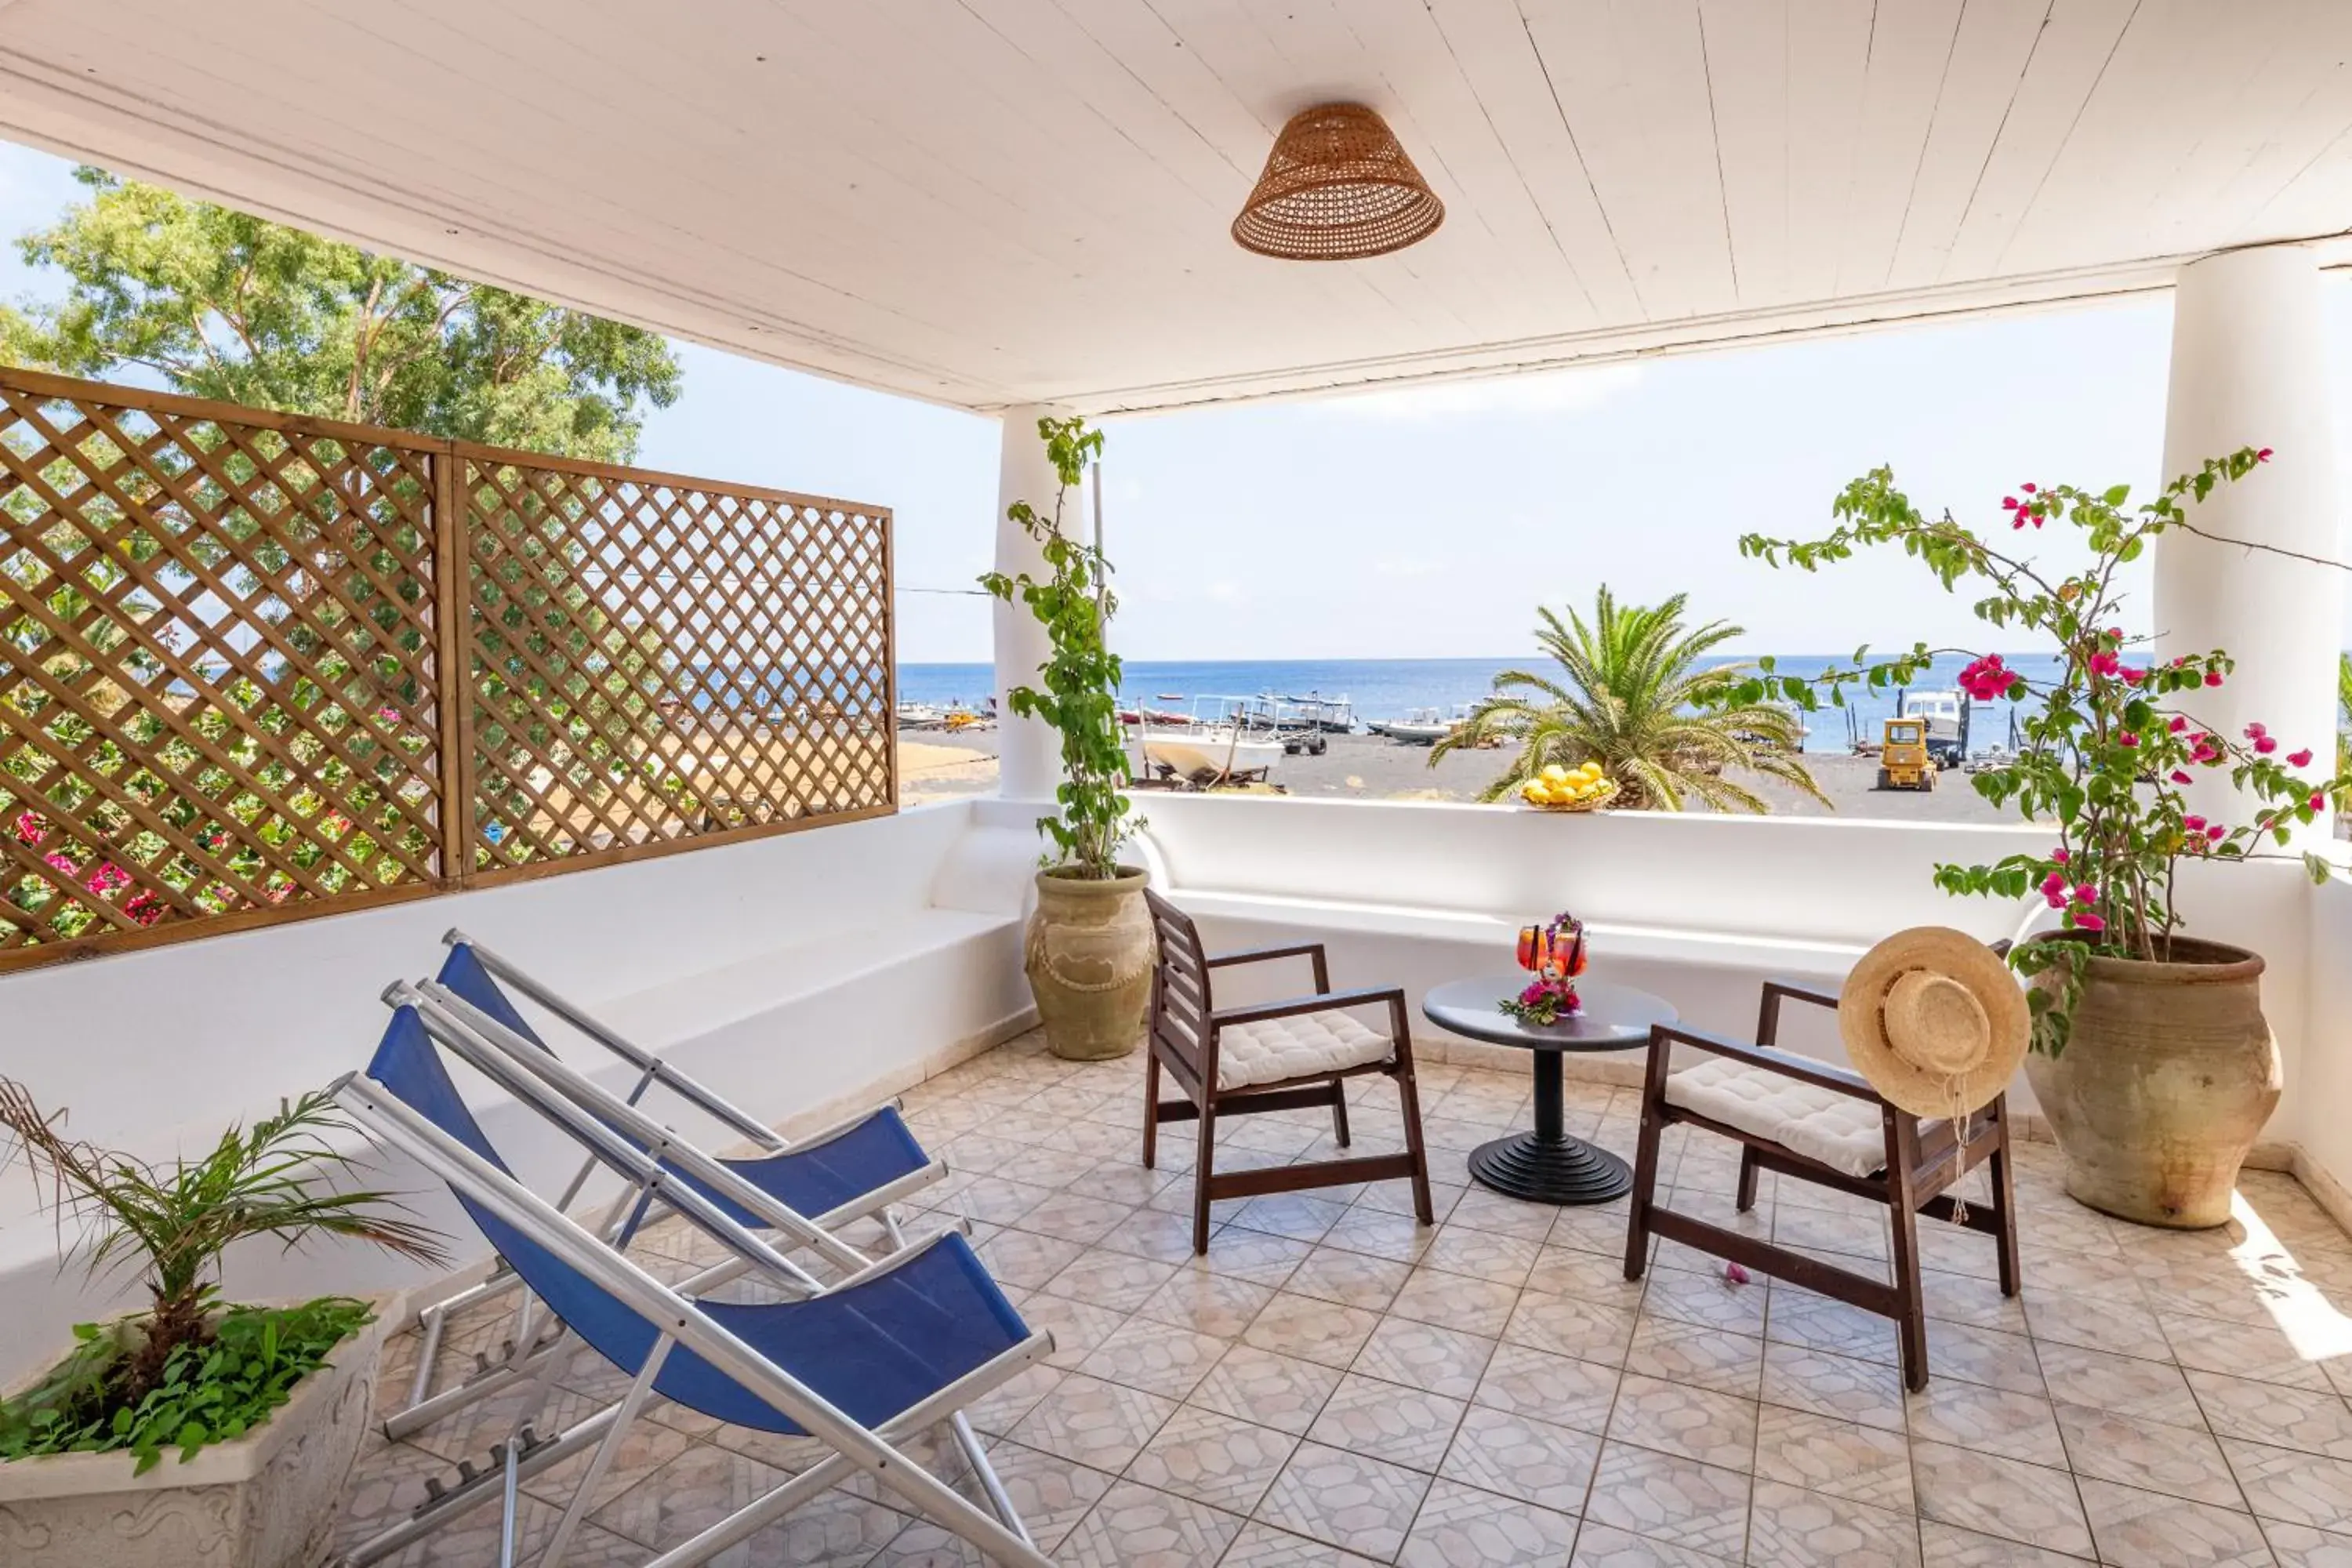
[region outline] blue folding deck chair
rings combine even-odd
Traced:
[[[895,1443],[945,1419],[1052,1352],[1051,1336],[1029,1331],[959,1233],[943,1231],[824,1288],[730,1218],[660,1163],[613,1137],[584,1133],[604,1163],[628,1174],[641,1198],[661,1197],[690,1223],[787,1286],[808,1281],[800,1300],[754,1304],[698,1301],[659,1281],[514,1179],[464,1103],[415,1008],[397,1009],[365,1076],[348,1074],[332,1087],[335,1100],[377,1139],[444,1179],[516,1276],[599,1354],[633,1378],[628,1394],[562,1445],[506,1444],[500,1478],[507,1508],[500,1565],[510,1568],[519,1482],[594,1442],[595,1453],[541,1557],[539,1568],[557,1568],[630,1426],[654,1394],[715,1419],[773,1433],[817,1436],[834,1455],[647,1564],[647,1568],[693,1568],[862,1471],[918,1511],[1003,1564],[1052,1568],[1029,1540],[982,1453],[966,1450],[998,1516],[993,1517],[909,1459]],[[373,1562],[424,1533],[412,1526],[394,1542],[381,1538],[346,1561]]]
[[[505,1032],[555,1060],[555,1053],[500,986],[501,980],[639,1071],[622,1104],[634,1109],[656,1083],[763,1151],[759,1157],[725,1162],[731,1169],[825,1231],[871,1215],[882,1220],[895,1243],[898,1234],[889,1205],[946,1174],[906,1127],[894,1103],[883,1106],[795,1142],[787,1141],[713,1090],[608,1026],[455,928],[442,937],[449,951],[429,990],[432,997],[477,1034]],[[491,1278],[420,1310],[425,1342],[405,1407],[383,1424],[389,1436],[411,1436],[456,1409],[509,1386],[551,1348],[530,1332],[531,1316],[526,1305],[498,1363],[478,1353],[477,1371],[464,1384],[436,1395],[432,1385],[441,1339],[451,1315],[515,1288],[515,1277],[502,1267]],[[554,1202],[567,1210],[597,1163],[591,1154]],[[738,1223],[753,1227],[771,1223],[738,1210]],[[396,1004],[417,994],[396,986],[385,997]]]

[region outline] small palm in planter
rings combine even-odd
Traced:
[[[2090,563],[2055,582],[2021,552],[1998,547],[1951,519],[1925,517],[1882,468],[1849,484],[1833,506],[1840,525],[1817,542],[1745,536],[1742,554],[1811,571],[1867,545],[1898,544],[1952,587],[1967,578],[1990,584],[1973,613],[1994,628],[2030,628],[2056,641],[2062,667],[2052,681],[2029,681],[1993,654],[1975,655],[1959,679],[1974,700],[2039,701],[2021,721],[2021,755],[1975,775],[1977,791],[2059,831],[2055,846],[1988,865],[1937,867],[1937,884],[1948,892],[2021,898],[2032,890],[2058,913],[2060,930],[2018,944],[2010,961],[2029,980],[2035,1036],[2026,1072],[2068,1158],[2068,1192],[2092,1207],[2142,1223],[2189,1228],[2225,1222],[2241,1163],[2281,1095],[2276,1047],[2260,1009],[2261,957],[2245,950],[2184,935],[2174,889],[2180,862],[2275,857],[2352,778],[2308,772],[2329,736],[2275,738],[2259,722],[2227,736],[2197,716],[2199,695],[2228,680],[2235,665],[2223,649],[2153,663],[2118,627],[2117,571],[2168,530],[2206,535],[2183,507],[2252,473],[2271,453],[2247,447],[2177,479],[2151,501],[2127,510],[2128,488],[2024,487],[2001,503],[2011,535],[2061,522],[2079,531]],[[1877,689],[1910,682],[1937,652],[1925,647],[1875,666],[1856,660],[1811,679],[1777,676],[1764,660],[1748,690],[1810,707],[1859,681]],[[2246,821],[2211,822],[2189,809],[2182,790],[2200,774],[2225,770],[2251,810]],[[2326,879],[2327,862],[2304,855],[2314,879]]]
[[[1037,879],[1038,906],[1026,932],[1025,964],[1050,1047],[1065,1058],[1093,1059],[1124,1055],[1137,1044],[1150,988],[1153,941],[1140,870],[1118,862],[1118,850],[1138,824],[1129,818],[1127,758],[1116,712],[1122,664],[1106,647],[1105,627],[1117,605],[1107,585],[1108,563],[1097,547],[1064,531],[1064,502],[1102,449],[1103,435],[1075,417],[1038,421],[1058,483],[1049,518],[1021,500],[1007,514],[1039,542],[1050,576],[986,573],[980,583],[996,599],[1024,604],[1048,632],[1051,653],[1040,670],[1045,689],[1015,686],[1006,695],[1014,714],[1042,719],[1059,733],[1065,779],[1056,791],[1060,813],[1038,818],[1038,828],[1055,846]]]
[[[82,1256],[93,1279],[120,1267],[135,1268],[149,1300],[146,1310],[108,1324],[81,1324],[67,1358],[0,1405],[0,1528],[12,1568],[274,1567],[308,1564],[323,1548],[366,1424],[381,1341],[368,1302],[331,1297],[284,1309],[220,1304],[217,1284],[223,1253],[245,1238],[272,1237],[290,1250],[320,1237],[358,1239],[426,1263],[442,1259],[433,1234],[389,1211],[383,1194],[325,1191],[320,1183],[350,1163],[326,1140],[346,1126],[322,1094],[308,1095],[247,1128],[231,1127],[203,1157],[160,1166],[68,1139],[19,1083],[0,1078],[0,1124],[59,1217],[80,1223]],[[158,1470],[168,1449],[178,1463]]]

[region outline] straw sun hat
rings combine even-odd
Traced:
[[[2030,1015],[2024,993],[1999,954],[1967,934],[1948,928],[1922,927],[1901,931],[1878,943],[1857,963],[1843,986],[1838,1010],[1841,1036],[1854,1067],[1889,1103],[1920,1117],[1958,1119],[1986,1104],[2003,1090],[2023,1060],[2030,1037]]]

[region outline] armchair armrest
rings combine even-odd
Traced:
[[[1675,1044],[1685,1044],[1709,1053],[1728,1058],[1816,1087],[1876,1103],[1881,1097],[1861,1076],[1830,1064],[1799,1057],[1765,1045],[1751,1045],[1676,1025],[1654,1025],[1651,1047],[1655,1058]]]
[[[1776,1047],[1781,1001],[1785,999],[1798,1000],[1834,1011],[1840,1004],[1836,994],[1786,980],[1769,979],[1763,983],[1756,1037],[1759,1046],[1769,1048]]]
[[[1266,1004],[1216,1010],[1211,1015],[1210,1023],[1216,1026],[1260,1021],[1341,1007],[1383,1004],[1401,1013],[1404,1005],[1404,993],[1401,988],[1390,987],[1320,993],[1315,995]]]
[[[1330,991],[1324,943],[1310,942],[1242,951],[1207,957],[1204,961],[1206,966],[1212,969],[1254,963],[1292,957],[1305,956],[1310,958],[1316,989],[1319,994]]]

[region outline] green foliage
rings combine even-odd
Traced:
[[[326,1297],[291,1309],[230,1308],[219,1313],[205,1342],[183,1342],[169,1352],[156,1384],[133,1404],[115,1396],[122,1364],[142,1336],[121,1325],[77,1324],[75,1352],[36,1385],[0,1408],[0,1460],[71,1452],[128,1451],[137,1456],[136,1474],[143,1474],[158,1463],[165,1447],[177,1447],[184,1464],[210,1443],[236,1441],[288,1401],[296,1384],[325,1363],[333,1349],[373,1318],[366,1302]]]
[[[1603,584],[1591,623],[1570,609],[1566,625],[1549,608],[1539,608],[1538,643],[1560,668],[1558,677],[1511,669],[1494,677],[1495,694],[1478,704],[1468,721],[1433,747],[1432,764],[1450,752],[1503,738],[1519,747],[1513,763],[1481,793],[1484,800],[1500,799],[1550,763],[1571,767],[1597,759],[1629,808],[1680,810],[1690,797],[1717,810],[1769,811],[1764,799],[1724,775],[1739,768],[1782,779],[1825,800],[1799,757],[1802,729],[1791,711],[1761,697],[1736,698],[1748,667],[1696,668],[1701,657],[1742,631],[1719,620],[1689,629],[1683,620],[1686,596],[1676,595],[1659,606],[1620,605]]]
[[[2092,559],[2084,569],[2053,582],[2031,559],[1996,546],[1951,518],[1923,515],[1882,467],[1848,484],[1832,507],[1838,526],[1810,542],[1748,534],[1741,542],[1742,555],[1811,572],[1850,557],[1861,547],[1897,544],[1952,590],[1973,580],[1990,590],[1971,606],[1978,618],[2000,632],[2034,631],[2056,642],[2063,662],[2057,678],[2037,684],[2006,668],[1997,655],[1977,655],[1960,680],[1979,700],[2040,699],[2041,710],[2021,720],[2022,754],[1973,777],[1979,795],[2056,828],[2060,842],[2043,854],[2011,856],[1991,865],[1939,865],[1935,882],[1948,893],[2021,899],[2035,891],[2061,913],[2063,938],[2020,943],[2011,963],[2028,975],[2064,965],[2064,976],[2032,995],[2035,1047],[2053,1055],[2063,1049],[2088,956],[2163,960],[2181,922],[2173,890],[2181,858],[2241,860],[2291,843],[2295,826],[2313,822],[2326,795],[2342,795],[2352,779],[2340,750],[2334,777],[2307,773],[2322,737],[2271,737],[2259,722],[2231,737],[2196,716],[2198,695],[2228,680],[2235,663],[2222,649],[2140,666],[2128,661],[2147,641],[2121,632],[2116,574],[2168,530],[2204,534],[2186,508],[2255,471],[2269,449],[2243,448],[2176,479],[2152,500],[2130,509],[2128,488],[2026,487],[2002,502],[2014,532],[2059,521],[2076,529]],[[1812,710],[1823,697],[1842,704],[1846,687],[1906,685],[1936,657],[1925,645],[1876,665],[1859,648],[1851,663],[1810,679],[1778,675],[1768,658],[1740,689],[1742,700],[1779,699]],[[2259,803],[2246,822],[2211,823],[2188,810],[2181,788],[2200,775],[2225,770],[2238,792]],[[2326,879],[2326,861],[2308,854],[2301,858],[2315,880]]]
[[[322,1091],[310,1093],[247,1128],[232,1125],[201,1158],[175,1160],[168,1168],[68,1139],[19,1082],[0,1077],[0,1128],[12,1136],[47,1205],[82,1226],[78,1247],[93,1279],[117,1268],[134,1268],[151,1299],[135,1349],[110,1364],[106,1393],[112,1408],[136,1408],[162,1385],[176,1352],[210,1345],[215,1334],[207,1319],[217,1288],[222,1255],[241,1239],[268,1237],[291,1251],[321,1236],[363,1241],[421,1262],[443,1259],[435,1233],[387,1211],[396,1206],[382,1192],[323,1190],[320,1183],[352,1165],[328,1140],[352,1129]]]
[[[1064,505],[1089,463],[1099,458],[1105,437],[1076,416],[1062,420],[1040,418],[1038,429],[1059,479],[1050,517],[1041,516],[1026,500],[1013,503],[1006,515],[1039,542],[1050,576],[1041,583],[1028,574],[987,573],[978,581],[996,599],[1024,604],[1050,635],[1051,655],[1041,668],[1045,690],[1023,685],[1007,692],[1013,712],[1045,721],[1060,734],[1065,781],[1057,789],[1060,815],[1038,818],[1038,827],[1056,847],[1059,863],[1073,866],[1081,879],[1109,879],[1118,875],[1117,850],[1136,825],[1128,821],[1127,758],[1116,710],[1122,663],[1106,647],[1105,630],[1117,604],[1107,584],[1109,566],[1097,547],[1064,532]]]
[[[620,463],[633,456],[640,426],[639,398],[665,407],[677,397],[681,374],[674,353],[659,335],[402,261],[85,167],[76,176],[92,194],[48,228],[23,237],[18,247],[28,266],[60,268],[71,281],[64,302],[23,312],[0,306],[0,359],[93,377],[132,364],[158,374],[176,391],[250,405]]]

